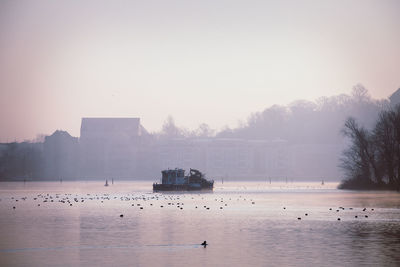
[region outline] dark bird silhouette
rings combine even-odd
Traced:
[[[208,245],[206,241],[202,241],[204,242],[201,244],[205,249],[207,245]]]

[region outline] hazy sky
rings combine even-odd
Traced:
[[[0,5],[0,142],[31,139],[40,133],[50,134],[57,129],[66,130],[75,136],[79,136],[81,117],[140,117],[145,128],[151,131],[158,130],[168,115],[172,115],[178,125],[193,129],[203,122],[218,130],[225,125],[235,127],[238,120],[245,120],[250,113],[260,111],[273,104],[287,104],[297,99],[314,100],[320,96],[348,93],[355,84],[362,83],[374,98],[386,98],[400,86],[400,1],[350,1],[248,1],[204,1],[171,1],[167,0],[153,1],[28,1],[1,0]]]

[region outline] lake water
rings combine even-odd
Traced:
[[[117,182],[105,188],[102,182],[54,182],[0,183],[0,266],[362,266],[400,266],[400,194],[395,192],[359,192],[336,190],[337,184],[301,183],[228,182],[216,184],[214,191],[207,193],[152,193],[151,182]],[[205,240],[209,245],[205,248],[199,244]]]

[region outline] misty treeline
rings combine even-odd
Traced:
[[[0,152],[0,179],[14,178],[17,177],[25,178],[34,176],[38,176],[42,174],[43,166],[43,158],[42,147],[40,143],[34,143],[26,142],[20,143],[12,142],[14,143],[3,144],[2,148]]]
[[[339,187],[346,189],[388,189],[400,191],[400,104],[395,105],[397,106],[382,111],[374,127],[370,130],[359,125],[355,119],[351,117],[346,120],[342,133],[352,141],[350,147],[344,151],[341,161],[341,167],[345,170],[346,178]]]
[[[381,117],[386,115],[379,115],[381,111],[389,112],[390,108],[400,103],[400,88],[388,99],[379,100],[373,99],[362,85],[356,85],[350,93],[327,97],[321,97],[315,101],[299,100],[285,106],[279,105],[274,105],[262,111],[251,114],[245,122],[240,123],[238,127],[232,129],[227,127],[219,131],[213,129],[204,123],[194,130],[190,130],[177,126],[172,117],[168,117],[159,132],[144,134],[141,138],[139,150],[142,161],[138,160],[138,168],[152,174],[154,170],[158,170],[157,160],[160,156],[159,149],[167,144],[173,146],[174,142],[168,142],[177,139],[206,138],[212,140],[227,140],[231,139],[248,140],[254,144],[253,140],[284,140],[286,154],[288,176],[319,179],[332,178],[336,180],[341,179],[338,167],[341,150],[346,146],[345,139],[340,131],[349,115],[354,118],[354,129],[358,129],[366,141],[367,157],[363,156],[361,161],[356,161],[356,158],[349,158],[345,170],[346,185],[350,185],[355,177],[383,185],[398,183],[399,172],[398,167],[399,157],[386,160],[391,154],[382,153],[386,147],[378,144],[393,139],[377,139],[384,134],[377,130],[386,127]],[[57,177],[79,177],[79,156],[81,151],[79,138],[70,136],[67,132],[57,131],[51,136],[41,137],[34,141],[18,143],[17,142],[0,144],[0,180],[13,179],[53,179]],[[353,138],[349,149],[355,149]],[[353,163],[368,167],[353,167]],[[347,152],[349,157],[357,154]],[[270,157],[278,157],[274,154]],[[269,163],[265,160],[263,164]]]
[[[238,127],[233,129],[226,127],[218,132],[212,129],[206,124],[201,124],[198,129],[192,131],[176,126],[172,117],[168,117],[160,132],[154,134],[159,137],[204,137],[233,138],[269,140],[283,139],[288,141],[293,144],[336,144],[344,142],[340,132],[343,124],[347,117],[351,115],[359,120],[363,125],[372,126],[380,111],[384,108],[390,105],[389,99],[379,100],[372,99],[367,90],[364,86],[359,84],[354,86],[350,94],[344,94],[328,97],[321,97],[315,101],[302,100],[298,100],[286,106],[280,105],[274,105],[265,109],[264,111],[251,114],[248,118],[246,122],[241,122]]]
[[[200,124],[198,128],[194,130],[189,130],[185,128],[177,126],[172,116],[168,116],[168,117],[164,123],[163,122],[162,128],[160,132],[153,133],[154,136],[158,138],[204,138],[211,137],[215,136],[216,131],[212,129],[211,129],[209,125],[205,123]]]

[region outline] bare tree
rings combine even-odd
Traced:
[[[371,133],[364,128],[359,126],[353,117],[346,120],[343,131],[344,135],[350,138],[351,145],[343,154],[341,167],[345,170],[347,180],[342,183],[342,188],[377,188],[394,189],[400,191],[400,104],[393,109],[388,109],[381,112],[373,130]]]
[[[395,114],[391,111],[383,111],[380,115],[377,123],[374,130],[374,141],[376,145],[378,152],[378,156],[379,162],[383,165],[384,169],[384,175],[387,176],[389,184],[393,186],[395,177],[394,169],[395,163],[395,141],[394,134],[395,134],[393,121]]]
[[[208,137],[213,137],[215,134],[215,130],[211,129],[211,127],[207,124],[203,123],[199,125],[198,130],[197,128],[194,132],[194,136],[197,137],[203,137],[201,138]]]
[[[345,170],[347,179],[359,184],[359,186],[369,186],[371,183],[382,184],[382,177],[376,159],[376,149],[371,134],[364,128],[358,125],[354,118],[350,117],[346,121],[342,131],[345,136],[349,137],[352,143],[350,147],[344,151],[341,161],[342,162],[341,167]]]
[[[172,116],[168,116],[162,127],[162,130],[161,135],[166,137],[168,138],[172,138],[183,137],[184,135],[184,131],[175,125],[175,122]]]
[[[386,176],[388,181],[389,186],[398,190],[400,189],[399,179],[400,169],[400,105],[397,105],[394,109],[386,110],[381,112],[379,119],[375,127],[374,132],[374,138],[378,152],[379,160],[382,166],[383,172]]]

